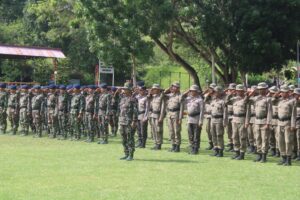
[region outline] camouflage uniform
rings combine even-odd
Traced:
[[[1,84],[0,87],[2,88],[0,92],[0,134],[4,134],[6,133],[7,125],[7,108],[8,98],[8,94],[5,90],[6,85],[5,84]]]
[[[20,96],[19,102],[20,108],[20,113],[19,111],[20,118],[19,116],[21,128],[21,135],[23,136],[28,135],[29,127],[29,116],[31,112],[30,98],[28,92],[28,88],[27,86],[23,86],[20,88],[24,91],[21,91]]]
[[[71,104],[70,116],[71,126],[71,132],[74,136],[73,139],[78,140],[80,140],[81,136],[81,123],[83,116],[85,105],[85,101],[84,96],[80,93],[74,93],[72,97]],[[80,86],[76,85],[75,84],[75,89],[78,90],[80,89]]]
[[[56,108],[57,104],[57,97],[55,93],[53,92],[54,93],[49,93],[47,99],[47,107],[48,121],[49,137],[55,138],[57,133],[56,131],[58,130],[57,125],[57,112]]]
[[[247,130],[247,137],[249,144],[249,153],[254,153],[256,148],[255,135],[254,129],[255,115],[255,109],[254,104],[249,104],[248,102],[249,117],[248,115],[249,123]],[[251,89],[255,91],[256,90],[256,86],[252,86]]]
[[[193,154],[197,154],[199,150],[200,146],[201,138],[201,131],[203,123],[204,111],[204,103],[202,98],[200,95],[194,96],[187,96],[183,95],[184,101],[184,103],[186,106],[188,118],[187,119],[188,132],[190,148],[190,152],[189,153]],[[199,92],[199,87],[196,85],[192,85],[189,91],[194,91]]]
[[[97,114],[98,120],[99,128],[101,135],[102,141],[99,141],[98,144],[107,144],[108,142],[108,118],[109,114],[111,111],[111,93],[110,95],[107,91],[105,92],[101,92],[100,96],[99,97],[98,102],[96,102],[95,113]],[[100,86],[103,88],[104,88],[108,87],[105,85]]]
[[[94,115],[95,107],[94,109],[95,103],[95,96],[92,92],[85,97],[85,127],[87,131],[87,133],[88,139],[85,141],[89,142],[93,142],[94,140],[95,131],[94,126],[95,126]]]
[[[272,117],[272,125],[270,129],[270,135],[269,144],[272,156],[275,156],[276,154],[276,147],[277,149],[279,148],[278,141],[278,134],[277,130],[278,118],[278,106],[279,98],[274,96],[272,98],[271,96],[272,108],[272,112],[273,110]],[[278,90],[276,86],[274,86],[269,89],[269,93],[272,94],[276,93]]]
[[[58,111],[58,124],[61,136],[61,139],[67,139],[68,123],[68,111],[69,113],[68,106],[68,100],[69,96],[66,92],[61,92],[58,96],[57,113]],[[60,90],[64,90],[63,91],[66,89],[64,86],[60,86]]]
[[[11,92],[8,99],[8,118],[10,122],[12,128],[11,132],[14,136],[16,134],[19,124],[19,97],[18,93],[14,92],[15,93]],[[16,86],[12,86],[11,89],[12,90],[16,91]]]
[[[137,122],[138,116],[137,103],[135,99],[129,95],[130,96],[122,95],[120,96],[119,111],[119,120],[120,134],[122,137],[122,142],[124,150],[125,155],[126,156],[120,159],[132,160],[134,154],[135,148],[134,133],[132,124]],[[124,89],[126,90],[130,90],[130,86],[126,83]]]
[[[112,96],[111,103],[111,110],[109,114],[111,129],[112,135],[115,136],[116,136],[118,129],[118,110],[119,98],[118,96],[114,96],[113,98]]]
[[[300,95],[300,88],[296,88],[294,91],[294,95],[298,96],[296,98],[296,120],[295,125],[296,131],[296,135],[295,139],[297,144],[297,149],[298,153],[297,151],[298,157],[295,159],[298,161],[300,161],[300,103],[299,99]]]
[[[41,118],[42,112],[41,114],[42,105],[44,97],[43,94],[35,94],[32,99],[31,101],[32,111],[32,116],[34,127],[35,127],[34,132],[38,138],[42,136],[42,123]],[[40,89],[40,88],[36,86],[34,89]]]
[[[138,141],[137,147],[145,148],[147,138],[147,134],[148,120],[146,116],[145,115],[148,105],[148,103],[147,94],[143,95],[140,95],[140,94],[135,97],[137,99],[138,105],[138,121],[137,125]]]

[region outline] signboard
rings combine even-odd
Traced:
[[[105,74],[113,74],[114,73],[114,69],[111,67],[107,67],[101,68],[100,66],[99,71],[100,73]]]

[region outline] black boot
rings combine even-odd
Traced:
[[[176,148],[176,144],[172,144],[172,146],[169,150],[169,152],[174,152]]]
[[[235,155],[232,156],[232,159],[235,159],[239,157],[240,155],[240,151],[235,151]]]
[[[218,157],[223,157],[223,149],[221,149],[217,152],[219,153],[215,156]]]
[[[137,143],[136,147],[135,145],[136,148],[140,148],[142,143],[141,140],[138,140]]]
[[[276,149],[274,148],[273,147],[270,151],[270,155],[273,157],[277,156],[276,155]]]
[[[262,156],[262,158],[260,162],[263,163],[265,163],[267,160],[266,156],[267,157],[266,153],[263,153]]]
[[[282,159],[279,163],[278,161],[278,165],[283,165],[285,162],[286,164],[287,156],[282,156]]]
[[[255,152],[255,146],[251,145],[250,144],[248,151],[248,152],[252,154],[253,153]]]
[[[126,160],[129,155],[129,154],[126,153],[125,156],[120,158],[120,160]]]
[[[279,149],[276,149],[276,157],[280,157],[280,153]]]
[[[215,148],[214,151],[210,156],[217,156],[219,153],[219,149],[217,148]]]
[[[254,161],[254,162],[258,162],[262,160],[262,154],[261,153],[257,153],[257,156],[255,160]]]
[[[146,141],[144,139],[141,144],[140,148],[145,148],[146,146]]]
[[[175,152],[180,152],[180,145],[176,145],[176,147],[174,151]]]
[[[287,156],[286,162],[282,165],[287,166],[291,166],[291,162],[292,158],[291,156]]]
[[[244,160],[244,157],[245,153],[243,152],[239,153],[241,154],[235,159],[238,160]]]
[[[133,154],[134,156],[133,152],[131,153],[130,153],[128,157],[127,156],[126,161],[132,161],[133,159]]]
[[[205,149],[208,150],[212,150],[213,148],[213,143],[211,142],[209,142],[209,146]]]
[[[228,152],[232,152],[234,150],[233,145],[234,144],[229,144],[229,148],[225,151]]]
[[[158,144],[157,149],[157,150],[161,150],[161,144]]]

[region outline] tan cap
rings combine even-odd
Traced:
[[[234,88],[238,91],[244,91],[245,89],[244,85],[240,84],[236,85],[236,88]]]
[[[192,85],[189,90],[192,91],[199,91],[199,87],[196,85]]]
[[[228,87],[228,89],[235,90],[236,88],[236,84],[234,83],[230,83]]]
[[[209,86],[209,88],[214,89],[217,85],[215,83],[211,83]]]
[[[268,87],[268,85],[264,82],[262,82],[258,84],[257,89],[267,89]]]
[[[214,89],[215,92],[219,93],[223,92],[223,90],[221,86],[216,86]]]
[[[153,84],[152,87],[152,89],[161,89],[159,84]]]
[[[295,94],[300,95],[300,88],[295,88],[293,92]]]
[[[175,86],[174,87],[180,88],[180,83],[178,82],[174,82],[174,84],[173,82],[171,86]]]
[[[273,86],[269,88],[269,92],[271,93],[275,93],[279,91],[277,87],[275,86]]]
[[[285,85],[282,85],[280,88],[280,92],[289,92],[290,90],[289,86]]]

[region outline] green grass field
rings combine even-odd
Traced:
[[[123,155],[120,137],[111,138],[108,145],[89,144],[82,141],[78,142],[43,138],[37,139],[30,136],[25,137],[5,135],[0,135],[0,200],[75,200],[132,199],[213,199],[298,199],[300,195],[300,164],[294,162],[292,167],[276,166],[277,159],[269,158],[268,163],[264,164],[252,162],[254,155],[247,155],[244,161],[230,160],[231,153],[226,153],[224,158],[209,157],[210,151],[203,150],[207,145],[205,134],[202,130],[202,144],[200,154],[195,156],[188,155],[186,151],[187,143],[187,133],[185,129],[182,133],[184,137],[181,153],[171,153],[167,151],[170,146],[166,140],[162,151],[151,151],[152,141],[149,140],[147,149],[136,149],[135,160],[131,162],[118,160]],[[167,137],[167,129],[165,129],[165,137]]]

